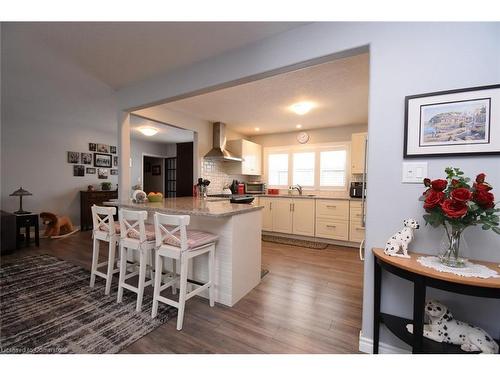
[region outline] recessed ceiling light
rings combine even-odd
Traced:
[[[254,130],[258,132],[259,130],[260,132],[260,128],[256,127]]]
[[[158,133],[158,131],[156,128],[150,127],[143,127],[138,129],[140,132],[146,136],[152,136]]]
[[[297,129],[301,129],[302,127],[302,125],[301,124],[297,124],[296,127]]]
[[[294,104],[290,106],[290,110],[294,112],[299,115],[303,115],[307,113],[313,108],[315,107],[315,104],[311,102],[305,101],[303,102],[299,102]]]

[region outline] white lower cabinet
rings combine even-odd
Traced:
[[[315,236],[315,205],[313,199],[294,199],[292,204],[293,216],[293,229],[292,233],[297,235],[310,236]]]
[[[272,200],[272,208],[273,230],[274,232],[285,233],[292,233],[293,223],[293,215],[292,206],[293,200],[286,198],[277,198]]]
[[[273,229],[273,220],[272,203],[272,199],[264,197],[259,197],[259,205],[265,206],[262,210],[262,229],[268,231],[272,231]]]
[[[349,240],[349,221],[338,220],[318,219],[316,221],[316,237],[347,241]]]
[[[262,224],[263,230],[267,231],[308,236],[314,236],[314,225],[315,209],[314,200],[310,199],[273,198],[268,197],[259,197],[259,203],[265,207],[262,211]]]

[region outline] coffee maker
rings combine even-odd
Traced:
[[[351,182],[350,189],[350,197],[355,198],[362,198],[363,194],[363,183],[361,182]],[[366,198],[366,181],[364,184],[365,193],[364,194]]]

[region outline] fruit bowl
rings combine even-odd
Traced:
[[[147,196],[149,202],[162,202],[163,198],[163,194],[159,192],[155,193],[154,192],[150,192]]]

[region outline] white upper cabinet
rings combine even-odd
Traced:
[[[359,174],[364,173],[365,153],[365,144],[367,136],[367,133],[352,133],[351,154],[351,174]]]
[[[261,175],[262,167],[262,146],[244,139],[235,140],[227,141],[226,148],[233,153],[242,157],[243,161],[241,162],[231,162],[229,166],[229,172],[233,174],[252,175]]]

